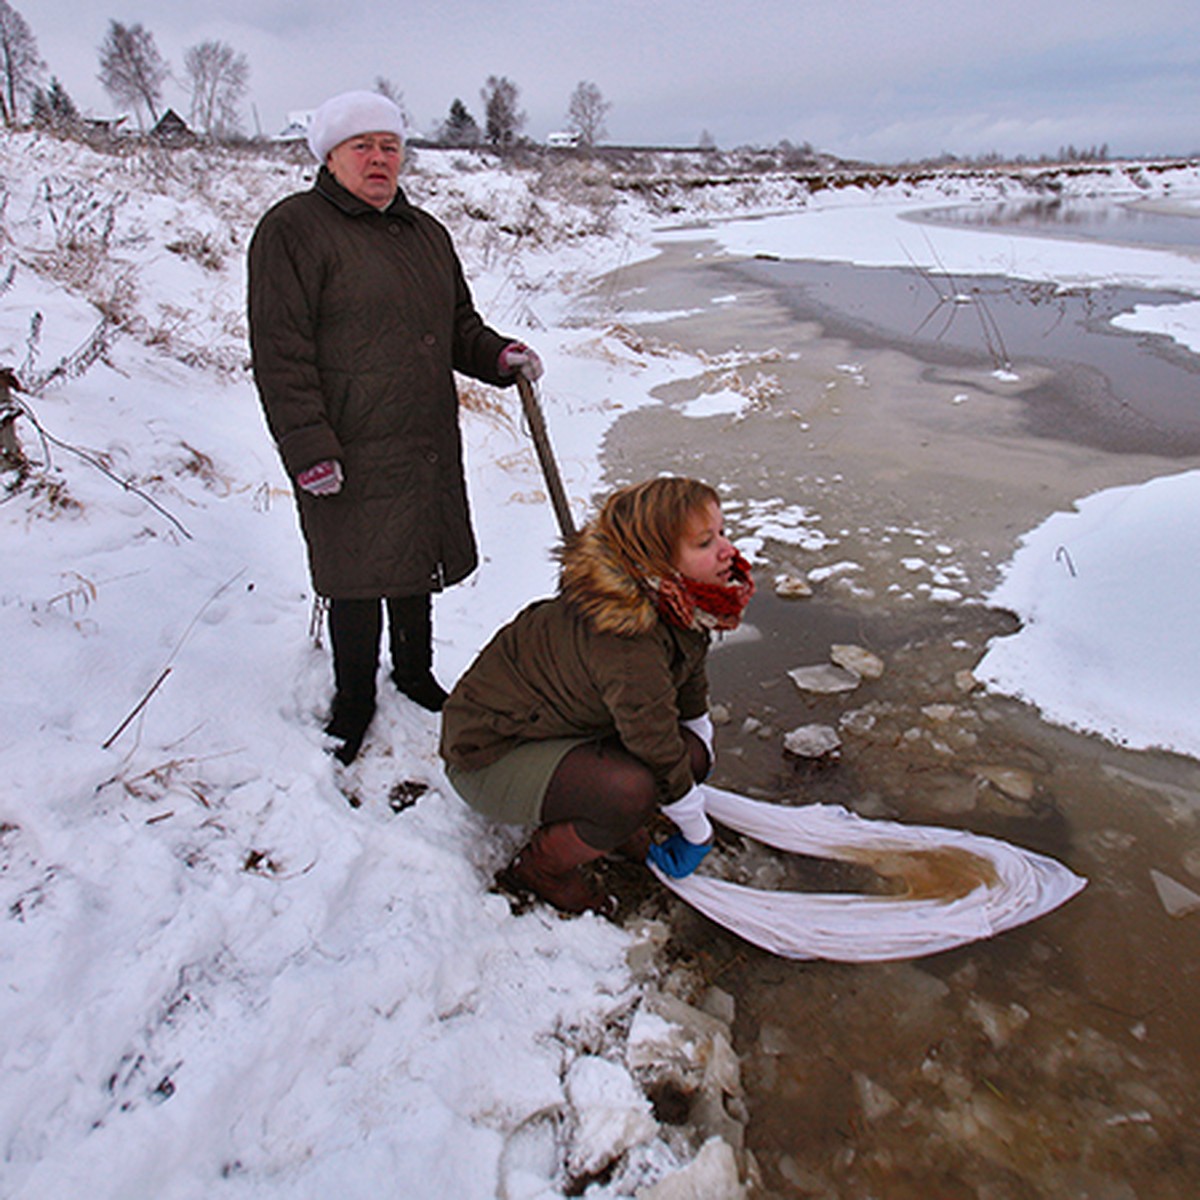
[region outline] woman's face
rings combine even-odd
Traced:
[[[682,575],[700,583],[728,586],[735,551],[733,545],[725,536],[722,512],[718,504],[710,501],[705,507],[693,513],[689,519],[676,551],[672,564]]]
[[[376,208],[385,209],[396,195],[398,184],[398,173],[403,160],[403,148],[400,138],[390,132],[376,132],[357,135],[341,142],[330,151],[327,158],[327,165],[337,181],[353,195]]]

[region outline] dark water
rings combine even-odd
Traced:
[[[912,507],[942,486],[914,456],[908,478],[855,470],[862,448],[845,429],[909,373],[884,369],[899,354],[919,363],[930,381],[993,363],[996,333],[983,334],[982,296],[1019,371],[1036,357],[1042,384],[1021,398],[1020,437],[963,419],[961,477],[967,481],[995,456],[1042,447],[1048,473],[1087,460],[1093,481],[1134,461],[1148,476],[1177,469],[1180,455],[1200,453],[1196,361],[1159,340],[1111,333],[1103,317],[1118,307],[1173,298],[1123,290],[1062,297],[994,280],[952,281],[973,303],[949,307],[919,274],[804,263],[716,263],[683,256],[623,273],[616,282],[639,308],[699,308],[706,316],[645,327],[645,335],[718,354],[779,348],[784,392],[737,422],[687,420],[667,402],[619,420],[604,454],[610,484],[672,470],[723,482],[734,534],[753,533],[752,504],[772,496],[819,511],[840,540],[825,558],[851,557],[881,581],[868,596],[819,587],[812,599],[785,601],[770,594],[772,574],[815,559],[788,545],[766,542],[748,619],[757,636],[718,647],[710,658],[713,699],[729,711],[717,734],[717,784],[782,803],[841,803],[865,816],[971,829],[1057,857],[1089,880],[1085,891],[1054,914],[995,938],[915,962],[861,965],[785,961],[755,949],[678,902],[672,909],[673,947],[701,979],[737,998],[735,1034],[751,1118],[745,1138],[762,1178],[755,1200],[1196,1200],[1200,1187],[1200,914],[1171,918],[1155,892],[1153,869],[1200,891],[1200,762],[1167,754],[1131,751],[1047,724],[1025,704],[972,689],[963,675],[1016,620],[981,603],[900,603],[883,584],[905,574],[899,560],[944,539],[968,562],[967,530],[1000,544],[1032,526],[1009,530],[1014,505],[984,494],[969,522],[952,506]],[[861,644],[886,661],[884,676],[837,697],[800,693],[786,671],[825,660],[837,642]],[[844,740],[838,757],[813,763],[784,753],[783,733],[809,722],[838,727]],[[838,388],[838,413],[820,407],[835,374],[800,369],[860,351],[869,389]],[[986,781],[993,766],[1025,773],[1029,793],[1014,796]],[[745,299],[715,318],[707,305],[733,284]],[[900,417],[944,427],[947,409]],[[924,530],[913,542],[894,532],[907,515]],[[1053,480],[1069,496],[1087,492],[1081,477]],[[721,847],[732,856],[761,853],[730,838]],[[822,436],[820,462],[805,448]]]
[[[915,214],[913,219],[932,224],[945,224],[994,230],[1009,229],[1022,233],[1056,237],[1082,238],[1113,243],[1142,245],[1168,249],[1200,247],[1200,219],[1193,216],[1172,214],[1104,200],[1048,197],[1021,201],[956,206]]]
[[[755,949],[685,908],[676,913],[678,937],[703,975],[738,998],[736,1036],[753,1117],[746,1136],[763,1172],[762,1197],[924,1200],[933,1196],[1009,1200],[1109,1197],[1113,1200],[1191,1200],[1200,1176],[1200,1026],[1191,1016],[1200,1000],[1200,916],[1171,920],[1148,882],[1154,867],[1195,884],[1180,868],[1179,852],[1199,846],[1200,770],[1186,760],[1130,752],[1044,724],[1035,713],[1008,699],[958,691],[954,676],[972,665],[988,638],[1011,631],[1011,617],[983,608],[962,606],[937,613],[866,617],[851,604],[761,598],[751,606],[760,639],[713,653],[712,689],[733,717],[718,733],[718,783],[783,803],[838,803],[868,816],[960,828],[1001,838],[1065,861],[1089,880],[1088,889],[1057,912],[997,938],[913,962],[857,965],[785,962]],[[886,675],[850,696],[804,696],[786,678],[787,667],[818,661],[837,640],[864,643],[887,661]],[[843,729],[840,758],[816,763],[780,753],[782,732],[815,721]],[[1029,773],[1034,793],[1021,800],[981,783],[980,764],[1003,764]],[[954,709],[950,719],[925,715],[933,706]],[[843,717],[868,713],[870,725]]]
[[[950,276],[904,268],[865,268],[837,263],[754,261],[723,268],[737,280],[770,287],[799,321],[817,321],[828,336],[845,338],[861,348],[894,347],[931,366],[987,364],[998,370],[1043,365],[1053,370],[1050,379],[1023,393],[1025,427],[1033,436],[1065,439],[1107,451],[1177,456],[1200,454],[1200,358],[1165,337],[1133,333],[1112,327],[1111,317],[1136,305],[1175,304],[1186,297],[1170,292],[1111,287],[1062,292],[1055,287],[990,276]]]

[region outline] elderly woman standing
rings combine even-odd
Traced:
[[[440,711],[446,695],[432,673],[431,593],[464,579],[478,563],[464,478],[454,370],[498,386],[541,375],[541,364],[533,350],[490,329],[477,312],[448,232],[432,216],[411,204],[398,185],[405,129],[399,108],[383,95],[358,90],[336,96],[318,108],[309,128],[308,145],[322,165],[312,190],[288,197],[265,213],[249,249],[249,322],[254,374],[270,431],[293,481],[314,589],[327,599],[336,691],[326,731],[338,741],[335,752],[342,763],[354,760],[374,713],[383,609],[387,611],[393,680],[400,691],[429,711]]]

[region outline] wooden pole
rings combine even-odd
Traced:
[[[576,532],[568,499],[564,489],[550,442],[545,422],[532,384],[523,374],[517,373],[517,386],[524,412],[558,523],[564,540],[569,540]]]

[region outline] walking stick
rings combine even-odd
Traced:
[[[532,384],[523,374],[517,373],[517,386],[524,414],[528,423],[542,471],[563,539],[568,541],[576,532],[569,504],[550,443],[546,425]]]

